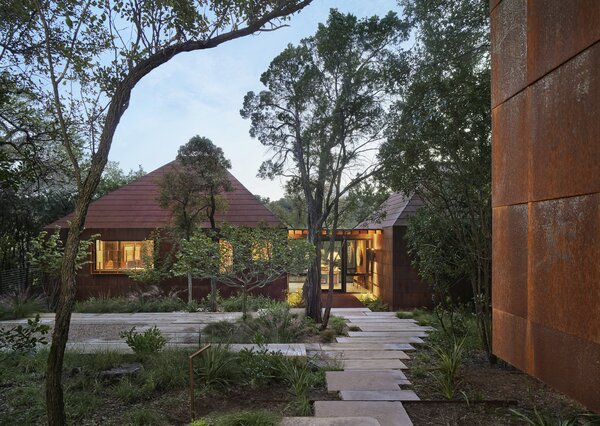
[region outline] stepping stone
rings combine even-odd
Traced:
[[[412,331],[380,330],[382,331],[349,331],[347,336],[354,337],[427,337],[427,333],[418,330]]]
[[[279,426],[380,426],[379,421],[372,417],[284,417]]]
[[[339,337],[335,339],[339,343],[397,343],[425,343],[422,339],[418,337]]]
[[[359,342],[354,343],[343,343],[321,344],[321,350],[328,351],[345,351],[368,350],[378,351],[381,350],[394,350],[407,351],[416,349],[410,344],[406,343],[377,343]]]
[[[347,371],[327,371],[326,376],[327,388],[329,392],[347,390],[383,390],[396,391],[400,389],[399,385],[405,385],[410,384],[405,375],[399,370],[351,370]]]
[[[407,369],[408,367],[402,362],[398,359],[365,359],[361,360],[343,360],[343,368],[346,370],[369,370],[392,369]]]
[[[375,360],[380,359],[396,359],[405,360],[410,358],[405,352],[397,350],[381,350],[367,351],[359,350],[337,351],[333,350],[331,351],[321,351],[321,354],[332,358],[339,357],[344,360],[350,360],[354,359],[358,360],[371,359]]]
[[[380,401],[317,401],[314,403],[315,413],[315,417],[366,416],[376,418],[382,426],[412,426],[412,423],[406,411],[400,402]]]
[[[355,401],[418,401],[420,399],[414,391],[410,390],[398,390],[396,391],[341,391],[340,394],[342,400]]]

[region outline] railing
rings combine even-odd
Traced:
[[[189,371],[190,393],[190,413],[191,421],[194,421],[195,417],[195,392],[194,379],[193,362],[194,358],[201,354],[206,350],[212,346],[208,344],[189,356],[188,362],[189,364]]]

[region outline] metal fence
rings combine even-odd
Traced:
[[[4,270],[0,271],[0,294],[3,294],[18,290],[23,290],[29,288],[35,281],[41,277],[40,272],[34,269],[12,269],[8,270]]]

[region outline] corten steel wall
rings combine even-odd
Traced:
[[[412,266],[412,259],[409,254],[407,244],[405,240],[406,226],[394,226],[393,231],[393,288],[394,292],[393,303],[389,305],[395,310],[404,308],[427,307],[432,307],[433,303],[431,286],[420,279],[417,272]]]
[[[595,411],[600,410],[600,0],[492,0],[490,4],[492,40],[493,229],[493,350],[499,357],[576,399]]]
[[[112,297],[125,295],[143,289],[145,285],[132,280],[124,273],[92,273],[92,264],[83,267],[77,276],[76,299],[83,300],[93,296],[107,296]],[[136,240],[142,240],[148,237],[152,231],[151,229],[86,229],[83,234],[83,239],[95,234],[100,234],[102,239],[127,241]],[[254,294],[261,294],[279,300],[284,300],[287,292],[287,276],[283,276],[278,280],[252,292]],[[166,280],[159,285],[164,293],[176,292],[182,299],[187,300],[187,279],[183,277]],[[210,280],[200,280],[194,279],[192,285],[193,298],[197,300],[204,297],[210,293]],[[237,289],[220,284],[218,288],[221,295],[225,297],[236,293]],[[163,241],[161,249],[161,255],[168,256],[170,251],[168,244]]]

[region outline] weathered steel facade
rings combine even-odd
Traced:
[[[574,398],[596,411],[600,411],[600,0],[491,0],[493,188],[493,351],[501,358]]]

